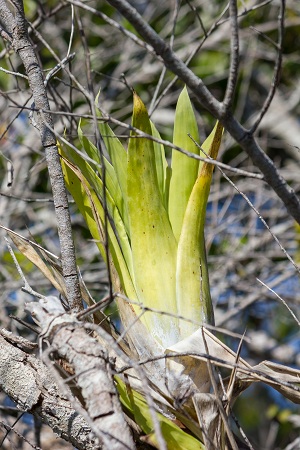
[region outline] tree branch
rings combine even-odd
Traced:
[[[291,216],[300,224],[300,202],[294,191],[289,187],[287,183],[282,177],[272,161],[259,146],[252,134],[239,123],[224,104],[217,101],[204,84],[202,80],[195,75],[176,55],[158,34],[148,25],[137,11],[125,0],[108,0],[106,1],[118,10],[131,24],[144,39],[149,44],[153,47],[157,55],[162,58],[166,67],[180,78],[193,92],[200,104],[222,123],[226,129],[248,155],[263,174],[266,181],[283,202]]]
[[[225,109],[230,109],[233,101],[237,83],[238,76],[239,62],[239,44],[238,21],[238,13],[237,4],[236,0],[230,0],[229,4],[231,37],[230,67],[229,72],[229,76],[226,89],[225,96],[223,102]]]
[[[143,37],[146,42],[152,46],[158,56],[161,56],[166,67],[180,78],[195,94],[202,105],[215,116],[220,113],[222,104],[216,100],[204,84],[202,80],[193,73],[176,55],[165,41],[148,25],[134,7],[133,7],[125,0],[107,0],[107,2],[116,8],[131,24],[136,30]]]
[[[273,78],[271,86],[267,97],[262,107],[258,117],[255,121],[250,130],[251,134],[255,132],[269,108],[273,99],[280,80],[280,75],[282,64],[282,53],[283,49],[282,49],[284,29],[285,7],[285,0],[281,0],[281,4],[280,11],[278,18],[278,42],[276,46],[277,50],[277,55],[276,62],[274,68]]]
[[[95,435],[99,438],[104,450],[135,450],[135,445],[121,408],[116,388],[113,381],[112,368],[106,350],[92,337],[83,329],[83,324],[78,321],[73,314],[65,314],[58,297],[46,297],[45,301],[27,303],[27,308],[42,325],[42,335],[51,344],[50,351],[70,364],[74,373],[71,379],[76,378],[76,384],[79,388],[85,407],[84,415]],[[82,412],[82,406],[78,411]],[[72,405],[77,409],[76,404]]]
[[[50,426],[54,432],[80,450],[93,450],[100,447],[95,446],[95,436],[91,433],[91,429],[87,423],[74,409],[69,401],[60,391],[52,376],[46,366],[33,355],[28,354],[31,342],[26,346],[25,340],[14,336],[2,329],[0,332],[0,387],[18,406],[22,410],[24,410],[42,419],[42,421]]]
[[[60,242],[63,273],[66,285],[67,297],[70,306],[73,310],[78,312],[83,308],[81,298],[80,288],[77,271],[74,242],[73,243],[72,232],[67,193],[65,187],[61,165],[57,147],[55,134],[50,130],[54,128],[53,120],[50,113],[41,114],[37,113],[37,124],[41,139],[42,145],[45,151],[49,174],[51,184],[58,227],[58,233]],[[24,66],[37,110],[50,110],[50,108],[42,73],[39,63],[29,39],[23,4],[22,0],[13,0],[12,2],[15,8],[15,16],[10,12],[5,3],[5,0],[0,0],[0,19],[12,37],[11,45],[20,57]]]

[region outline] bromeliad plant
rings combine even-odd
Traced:
[[[115,381],[124,410],[147,437],[147,442],[158,448],[181,450],[226,449],[226,435],[233,449],[238,449],[226,418],[235,399],[253,382],[262,381],[270,385],[295,403],[300,403],[299,370],[265,361],[252,367],[202,326],[213,323],[213,310],[210,295],[204,236],[205,215],[213,169],[213,164],[199,160],[200,155],[216,159],[222,135],[222,126],[217,123],[211,134],[200,147],[196,121],[186,88],[179,97],[175,116],[173,145],[186,152],[173,151],[171,167],[168,164],[158,131],[149,119],[146,108],[139,97],[134,93],[132,129],[127,151],[104,120],[99,122],[99,127],[107,153],[107,158],[101,155],[96,147],[84,135],[80,125],[78,131],[81,150],[65,145],[60,147],[61,157],[66,183],[110,271],[113,288],[124,330],[121,336],[116,334],[101,311],[94,315],[97,324],[113,337],[121,349],[133,362],[125,377],[115,375]],[[19,250],[42,271],[60,293],[65,296],[65,285],[58,263],[39,247],[40,255],[29,241],[14,232],[7,230]],[[209,359],[213,357],[214,364],[232,368],[231,376],[217,386]],[[114,359],[116,369],[121,374],[124,369],[124,359],[99,335],[102,344]],[[82,284],[82,297],[87,303],[91,302],[89,294]],[[155,414],[153,407],[149,408],[152,397],[158,409]],[[214,393],[208,392],[213,383]],[[225,394],[225,403],[220,400]],[[143,364],[142,375],[139,367]]]
[[[214,165],[201,161],[199,156],[215,159],[218,153],[223,130],[219,122],[201,147],[196,119],[186,88],[184,88],[178,100],[175,116],[173,142],[174,146],[184,152],[173,149],[171,167],[167,161],[164,146],[159,142],[160,136],[154,125],[150,120],[145,106],[138,95],[134,93],[132,128],[127,151],[105,121],[99,121],[99,128],[109,158],[101,156],[94,144],[84,135],[79,124],[78,134],[82,149],[78,152],[68,146],[61,147],[62,164],[66,183],[110,271],[120,315],[130,345],[131,355],[140,360],[165,353],[195,350],[205,352],[201,330],[203,324],[214,322],[213,309],[210,294],[204,235],[206,208]],[[190,356],[151,362],[146,367],[147,377],[155,388],[156,399],[160,395],[160,404],[172,405],[172,398],[187,402],[191,409],[191,393],[196,392],[209,392],[210,380],[206,363]],[[124,407],[126,403],[120,379],[119,388]],[[192,448],[199,448],[200,443],[193,442]],[[188,448],[186,443],[181,448]]]
[[[161,347],[167,348],[188,337],[204,323],[213,323],[213,310],[210,295],[204,236],[205,211],[214,165],[199,160],[198,156],[216,158],[222,135],[222,126],[218,123],[200,149],[197,124],[191,103],[185,87],[179,97],[175,117],[173,145],[184,150],[191,155],[172,150],[172,166],[169,167],[163,145],[148,137],[144,137],[132,131],[127,151],[104,121],[99,126],[110,160],[103,157],[105,168],[105,190],[103,186],[104,171],[101,167],[102,162],[98,149],[84,136],[80,126],[78,132],[80,141],[89,159],[67,147],[62,150],[63,167],[67,186],[75,200],[103,257],[109,265],[114,282],[114,290],[123,292],[132,303],[132,307],[139,319]],[[134,93],[134,101],[132,126],[149,136],[160,139],[159,133],[149,119],[147,111],[139,96]],[[108,236],[109,259],[108,263],[105,241]],[[105,217],[105,207],[107,211],[107,221]]]

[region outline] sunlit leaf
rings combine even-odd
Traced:
[[[153,142],[145,138],[137,137],[133,134],[130,140],[128,150],[128,205],[133,263],[135,277],[134,280],[139,300],[145,306],[175,314],[177,312],[175,290],[176,243],[164,205],[159,191]],[[141,319],[152,332],[154,337],[158,339],[163,345],[168,345],[177,341],[178,337],[177,319],[172,317],[156,313],[148,312]],[[139,97],[135,93],[134,97],[133,126],[146,133],[151,135],[152,131],[146,108]]]
[[[167,174],[169,167],[165,155],[165,150],[163,145],[153,141],[153,145],[155,158],[156,172],[157,174],[158,186],[162,199],[164,205],[167,210],[168,204],[169,182],[169,178]],[[150,121],[151,125],[152,136],[156,138],[161,139],[160,135],[154,124]]]
[[[150,411],[145,399],[142,395],[130,388],[118,377],[116,377],[117,388],[123,405],[126,409],[133,417],[136,422],[147,436],[147,441],[159,449],[155,434],[153,431],[153,426]],[[159,413],[157,413],[157,418],[161,427],[161,431],[167,445],[168,450],[204,450],[204,448],[200,441],[184,431],[179,426]]]
[[[211,179],[214,166],[208,163],[204,163],[202,167],[189,199],[185,214],[178,246],[177,261],[176,284],[176,288],[178,311],[181,316],[195,321],[192,323],[180,320],[180,335],[182,339],[187,337],[193,333],[200,326],[205,323],[213,323],[213,310],[210,293],[204,234],[204,229],[206,213],[206,206],[210,189]],[[216,158],[219,148],[223,129],[221,125],[217,124],[207,141],[202,145],[206,147],[207,154],[213,158]]]
[[[179,240],[183,220],[190,195],[197,177],[199,165],[199,160],[194,159],[176,150],[172,150],[172,173],[170,182],[169,203],[169,215],[175,237]],[[173,140],[173,144],[199,156],[200,150],[188,135],[189,133],[197,143],[200,143],[197,123],[191,103],[186,88],[184,88],[179,97],[176,109],[174,127]]]

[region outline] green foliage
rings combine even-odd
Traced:
[[[148,404],[143,396],[133,390],[128,386],[118,377],[116,377],[116,382],[121,402],[127,412],[141,428],[143,432],[147,435],[147,442],[151,443],[154,447],[159,448],[157,442],[154,431],[153,424]],[[176,424],[159,413],[155,413],[161,428],[161,431],[167,445],[168,450],[203,450],[204,446],[195,438],[183,430]]]
[[[140,302],[144,307],[154,309],[142,315],[140,319],[161,345],[166,348],[189,336],[205,322],[214,322],[210,295],[204,236],[205,213],[213,169],[211,164],[200,162],[186,154],[173,150],[172,167],[168,166],[163,145],[132,131],[127,152],[108,125],[100,122],[99,126],[110,160],[101,158],[97,148],[84,135],[79,124],[78,135],[82,149],[87,156],[66,146],[61,151],[66,183],[106,261],[105,241],[107,228],[108,242],[115,284],[121,288],[128,298]],[[196,120],[186,87],[178,99],[175,117],[174,132],[174,144],[192,154],[216,158],[222,135],[222,127],[218,124],[202,146],[203,150],[188,136],[189,132],[197,144],[199,138]],[[146,107],[138,96],[134,94],[132,125],[141,132],[159,139],[160,135],[149,119]],[[140,314],[142,310],[140,306],[133,304],[136,314]],[[109,218],[105,222],[104,199]],[[178,314],[194,322],[177,319]],[[105,189],[103,183],[103,161],[105,168]]]
[[[147,109],[137,94],[134,94],[132,125],[135,131],[131,133],[127,151],[104,120],[99,126],[109,159],[99,153],[98,149],[84,134],[79,123],[78,136],[81,147],[79,152],[68,146],[59,147],[66,184],[76,203],[111,272],[115,291],[121,290],[132,301],[135,314],[157,342],[157,348],[170,348],[190,336],[205,322],[213,323],[213,312],[210,294],[204,235],[206,205],[214,166],[173,150],[172,167],[168,165],[163,145],[150,138],[160,139],[160,135],[148,116]],[[197,125],[193,109],[185,87],[179,98],[176,110],[173,143],[192,155],[208,156],[216,159],[223,131],[221,124],[217,124],[200,149]],[[152,445],[157,445],[148,405],[143,396],[116,378],[123,407],[129,411]],[[158,419],[169,449],[187,450],[203,448],[199,441],[187,434],[171,421],[159,414]],[[192,359],[187,359],[186,364],[198,376],[206,376],[207,367]],[[148,309],[146,314],[141,314],[144,306]],[[105,252],[108,239],[109,255]],[[183,370],[175,364],[173,370]],[[120,301],[118,307],[125,308]],[[119,315],[125,314],[122,308]],[[177,315],[191,320],[184,320]]]

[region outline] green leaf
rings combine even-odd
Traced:
[[[104,233],[105,217],[103,207],[95,191],[81,172],[79,168],[74,165],[62,156],[61,161],[66,184],[67,187],[86,222],[89,230],[93,238],[94,238],[104,260],[107,262],[105,247],[105,231]],[[134,300],[138,299],[136,294],[129,271],[128,265],[123,252],[120,246],[120,240],[116,236],[115,232],[108,219],[107,226],[109,241],[109,249],[112,260],[109,264],[113,264],[119,276],[122,287],[127,296]],[[116,226],[118,225],[117,212],[116,208],[112,218]],[[109,194],[107,194],[107,200],[112,202],[112,199],[109,199]],[[64,153],[60,149],[61,154]]]
[[[188,319],[196,321],[196,323],[191,323],[181,320],[180,323],[180,333],[181,339],[188,337],[204,323],[213,323],[213,309],[210,294],[208,271],[204,235],[204,230],[207,200],[209,195],[212,176],[214,165],[207,163],[203,163],[200,173],[192,191],[186,210],[185,214],[178,246],[176,280],[176,288],[178,313]],[[223,131],[223,127],[218,123],[202,147],[209,156],[214,159],[217,157]]]
[[[126,197],[123,192],[119,183],[117,175],[117,166],[111,164],[103,155],[103,159],[105,166],[105,180],[106,188],[111,195],[113,199],[119,210],[120,214],[125,226],[127,233],[129,233],[128,226],[128,217],[126,201]],[[102,164],[101,160],[100,153],[96,146],[84,136],[81,127],[81,120],[78,127],[78,136],[81,144],[87,154],[91,159],[95,161],[95,166],[93,170],[99,173],[101,178],[103,178]],[[80,161],[82,161],[82,157],[75,152],[70,148],[68,148],[68,158],[76,164]]]
[[[126,385],[119,377],[115,377],[115,379],[122,404],[129,414],[133,417],[135,421],[140,427],[144,433],[148,435],[147,437],[151,444],[158,448],[157,441],[153,430],[153,426],[151,416],[148,405],[143,396]],[[165,417],[161,414],[157,412],[157,418],[161,427],[161,431],[167,445],[167,450],[204,450],[203,444],[191,435],[186,433],[173,422]]]
[[[106,190],[106,205],[109,217],[114,225],[114,230],[116,238],[117,238],[129,271],[132,277],[133,275],[132,258],[132,254],[127,231],[120,215],[119,209],[116,204],[116,197],[119,201],[117,202],[121,204],[120,197],[122,198],[121,192],[116,187],[115,189],[111,187],[114,177],[114,172],[112,167],[108,161],[106,161],[106,186],[110,186],[112,191]],[[71,163],[78,168],[83,176],[87,181],[90,186],[95,192],[101,202],[101,208],[103,209],[104,200],[103,183],[95,171],[90,165],[82,156],[75,152],[70,147],[64,146],[65,147],[60,146],[61,154]],[[88,140],[85,146],[91,146]]]
[[[100,120],[99,125],[99,129],[108,153],[112,164],[115,170],[116,174],[122,193],[123,197],[126,206],[127,208],[127,153],[125,149],[120,141],[106,122]],[[97,113],[98,117],[102,117],[101,112],[97,106]],[[99,100],[99,93],[96,98],[96,107]]]
[[[194,159],[176,150],[172,150],[172,172],[170,184],[169,201],[169,215],[175,237],[178,241],[180,236],[182,224],[185,212],[190,195],[197,177],[199,165],[199,160]],[[173,143],[177,146],[191,153],[199,155],[200,150],[188,135],[189,133],[195,141],[199,143],[199,137],[198,128],[196,120],[186,87],[185,86],[179,97],[176,109],[174,126]]]
[[[176,241],[173,234],[166,210],[163,204],[158,184],[153,141],[146,138],[135,137],[133,133],[129,141],[128,154],[128,205],[135,284],[139,299],[145,306],[171,313],[176,314],[175,274],[176,262]],[[141,319],[154,336],[163,346],[168,346],[177,341],[178,337],[177,319],[164,315],[148,311]],[[134,93],[133,126],[150,135],[152,131],[147,111],[140,98]]]
[[[167,175],[167,172],[169,168],[165,155],[165,151],[163,145],[153,141],[156,169],[158,183],[158,187],[162,198],[163,203],[166,209],[168,204],[168,187],[169,179]],[[154,124],[150,121],[151,125],[152,136],[156,138],[161,139],[160,135]]]

